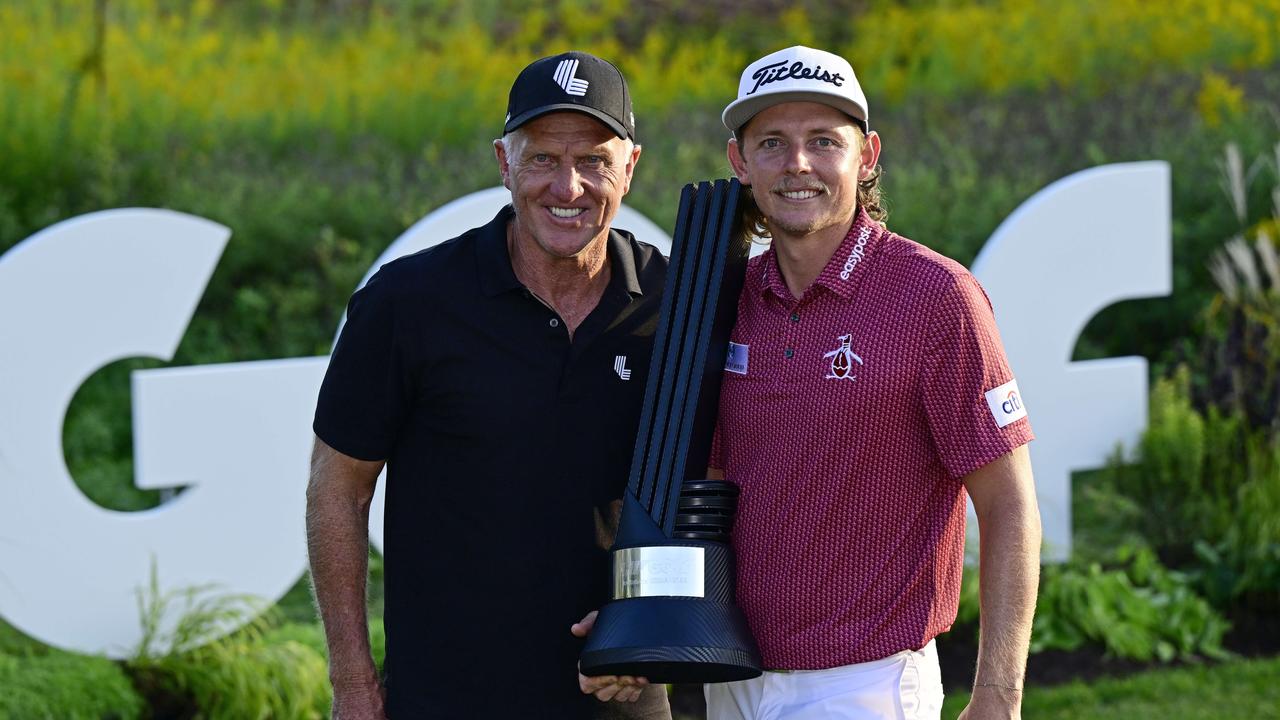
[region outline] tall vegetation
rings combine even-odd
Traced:
[[[149,587],[138,595],[143,638],[127,666],[136,684],[154,705],[198,709],[201,716],[211,719],[274,718],[302,720],[327,716],[330,697],[325,657],[304,639],[273,628],[271,616],[253,598],[218,592],[216,588],[203,586],[161,592],[154,566]]]
[[[1152,394],[1150,424],[1139,445],[1135,463],[1116,463],[1111,478],[1114,492],[1131,500],[1127,519],[1167,562],[1190,569],[1201,579],[1201,587],[1219,606],[1240,602],[1260,608],[1280,608],[1280,255],[1276,243],[1280,220],[1280,142],[1273,157],[1263,156],[1247,170],[1238,146],[1228,146],[1222,165],[1223,186],[1240,229],[1213,253],[1208,268],[1219,290],[1200,317],[1200,338],[1184,356],[1182,365],[1171,375],[1158,381]],[[1273,203],[1262,219],[1254,221],[1248,213],[1248,186],[1250,179],[1272,189]]]

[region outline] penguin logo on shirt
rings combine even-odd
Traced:
[[[853,380],[857,379],[852,373],[854,361],[859,365],[864,365],[863,360],[851,350],[851,333],[837,337],[841,345],[837,349],[825,354],[824,358],[831,358],[831,364],[829,372],[824,379],[843,379]]]

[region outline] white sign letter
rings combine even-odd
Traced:
[[[1170,170],[1164,161],[1103,166],[1073,174],[1046,187],[1023,204],[999,226],[974,263],[973,270],[992,300],[1003,341],[1038,439],[1031,447],[1048,560],[1066,560],[1071,548],[1071,471],[1101,467],[1119,442],[1132,447],[1147,424],[1148,386],[1146,358],[1132,357],[1075,362],[1070,361],[1080,333],[1091,318],[1107,306],[1124,300],[1162,296],[1171,293],[1171,223]]]

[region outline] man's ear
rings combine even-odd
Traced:
[[[623,195],[628,194],[634,171],[642,151],[642,146],[634,143],[625,168]]]
[[[877,132],[871,130],[864,139],[862,145],[858,175],[859,182],[870,179],[878,163],[881,149],[881,142]]]
[[[493,144],[496,158],[498,162],[500,174],[502,179],[503,186],[510,190],[511,188],[509,159],[506,153],[506,148],[502,139],[494,139]]]
[[[726,152],[727,158],[735,174],[743,186],[751,186],[748,168],[742,155],[740,146],[736,138],[730,138],[727,143]]]

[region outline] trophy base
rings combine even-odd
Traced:
[[[640,597],[612,601],[602,608],[580,659],[580,671],[587,676],[614,675],[644,676],[654,683],[715,683],[749,679],[761,675],[760,659],[744,617],[736,605],[689,597]]]

